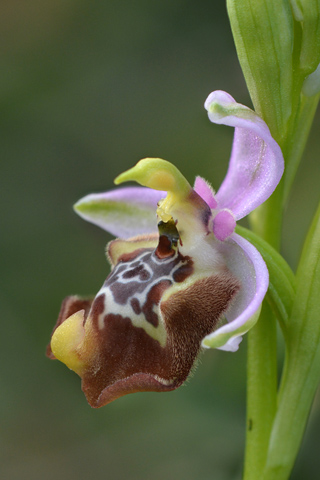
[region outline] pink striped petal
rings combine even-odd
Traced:
[[[272,194],[279,182],[284,170],[284,161],[280,147],[271,136],[268,126],[257,114],[247,107],[237,103],[228,93],[221,91],[215,91],[210,94],[205,103],[209,118],[214,123],[227,125],[235,127],[235,132],[231,157],[227,174],[216,196],[219,208],[226,208],[231,210],[237,220],[245,216],[261,204]]]

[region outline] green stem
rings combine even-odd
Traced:
[[[277,400],[277,355],[276,320],[268,304],[264,302],[259,320],[255,326],[248,334],[247,386],[247,422],[246,445],[244,476],[245,480],[255,480],[261,477],[266,462],[271,429],[276,412]],[[282,187],[278,188],[269,200],[256,210],[250,218],[253,231],[269,242],[274,248],[279,248],[282,216]]]
[[[247,424],[245,465],[244,476],[245,480],[256,480],[260,478],[264,468],[267,456],[269,441],[272,425],[276,411],[277,379],[276,344],[276,324],[269,306],[265,301],[263,306],[259,320],[255,327],[248,334],[247,390]]]
[[[247,396],[248,400],[247,441],[245,468],[245,479],[250,480],[261,479],[267,460],[270,437],[277,406],[277,380],[276,343],[276,323],[273,318],[270,307],[279,321],[286,339],[288,335],[288,320],[291,314],[295,293],[295,278],[293,273],[282,257],[266,242],[252,232],[242,227],[237,227],[237,232],[256,246],[262,255],[268,267],[269,273],[269,289],[266,297],[268,301],[264,303],[261,315],[257,326],[249,333],[248,354],[248,377]]]

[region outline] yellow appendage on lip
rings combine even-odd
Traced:
[[[81,310],[72,315],[57,328],[54,333],[51,340],[51,348],[53,353],[56,358],[67,365],[72,370],[80,375],[83,367],[83,363],[76,352],[77,348],[82,342],[85,334],[85,330],[83,325],[84,319],[84,310]]]

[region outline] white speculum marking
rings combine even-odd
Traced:
[[[141,308],[146,304],[148,295],[152,288],[161,282],[165,281],[169,281],[172,287],[175,283],[173,277],[175,272],[188,261],[184,260],[178,260],[178,254],[164,259],[160,259],[152,252],[143,252],[132,260],[128,262],[121,262],[115,266],[107,280],[98,293],[96,298],[104,294],[105,310],[99,317],[98,324],[98,329],[103,330],[105,323],[105,316],[109,314],[119,315],[130,319],[134,327],[143,328],[148,335],[159,342],[163,348],[166,343],[166,330],[159,307],[161,300],[157,304],[153,304],[152,309],[158,318],[158,325],[155,326],[147,320],[143,312],[136,313],[131,304],[131,300],[134,299],[138,301]],[[125,288],[131,284],[133,285],[132,290],[125,299],[120,302],[116,299],[111,287],[117,284],[117,288]],[[133,271],[135,268],[138,274],[128,277],[128,272]],[[157,271],[161,268],[165,273],[159,276]],[[141,273],[142,269],[147,278],[141,278]],[[168,299],[170,286],[165,291]]]

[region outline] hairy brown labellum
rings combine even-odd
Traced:
[[[221,316],[225,311],[239,288],[239,283],[225,267],[219,268],[210,275],[201,275],[197,270],[194,259],[179,252],[179,235],[173,223],[159,227],[158,245],[154,248],[156,237],[141,237],[126,241],[116,240],[109,245],[108,253],[114,268],[93,301],[82,300],[77,297],[69,297],[64,301],[56,328],[60,328],[61,335],[56,335],[57,353],[63,341],[63,361],[82,377],[82,388],[91,406],[100,407],[126,394],[141,391],[168,391],[179,387],[187,378],[199,352],[202,338],[214,330]],[[65,345],[72,329],[71,354]],[[80,340],[78,345],[74,340],[75,330]],[[61,328],[64,321],[69,322],[65,329]],[[49,350],[49,356],[54,359],[54,354]]]

